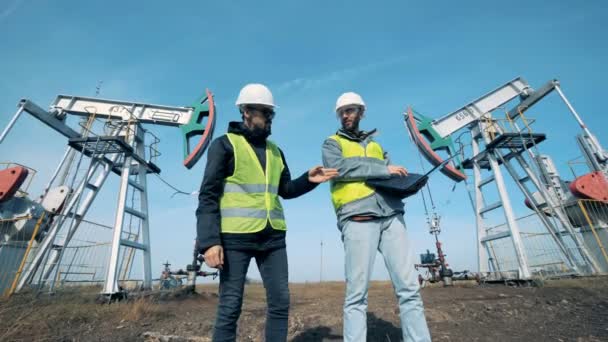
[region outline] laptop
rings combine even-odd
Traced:
[[[450,157],[423,174],[410,173],[406,176],[396,175],[391,175],[391,178],[385,179],[367,179],[366,184],[376,189],[377,191],[384,192],[390,195],[399,197],[403,199],[417,193],[428,181],[431,174],[447,165],[452,158]]]

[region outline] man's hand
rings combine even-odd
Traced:
[[[222,269],[224,263],[224,259],[223,248],[221,245],[216,245],[207,249],[204,254],[204,258],[205,262],[209,267],[213,268]]]
[[[322,183],[327,181],[337,176],[339,172],[334,168],[324,168],[321,166],[317,166],[312,168],[308,172],[308,180],[312,183]]]
[[[388,170],[390,174],[394,174],[402,176],[407,176],[408,174],[407,170],[404,167],[400,166],[393,165],[389,165],[388,168]]]

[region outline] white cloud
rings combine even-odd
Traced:
[[[7,6],[8,7],[0,11],[0,22],[1,22],[8,17],[17,10],[17,8],[25,1],[23,0],[14,0]]]
[[[327,84],[346,79],[354,78],[362,74],[399,63],[404,61],[409,57],[405,56],[398,56],[383,60],[334,71],[332,72],[314,77],[304,77],[292,79],[281,84],[277,87],[279,93],[280,92],[292,90],[307,90],[323,86]]]

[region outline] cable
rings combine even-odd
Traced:
[[[428,207],[426,203],[426,198],[423,189],[420,193],[421,193],[423,202],[427,224],[431,225],[431,217],[429,213]],[[427,190],[430,202],[431,202],[432,207],[433,211],[435,211],[435,207],[431,192],[430,191],[430,187],[428,183],[425,186]],[[422,163],[422,158],[419,152],[415,150],[415,152],[418,156],[419,162],[423,173],[426,173],[423,162]],[[411,134],[408,134],[408,138],[409,137],[412,144],[415,145],[415,143]],[[409,131],[408,129],[408,133],[410,133]]]
[[[177,188],[162,178],[159,174],[155,174],[159,180],[160,180],[169,187],[175,191],[171,196],[172,199],[176,194],[191,195],[195,195],[199,193],[195,191],[189,193],[185,191],[183,191]]]

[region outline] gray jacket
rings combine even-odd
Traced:
[[[371,178],[390,178],[390,174],[387,167],[390,162],[385,152],[385,160],[381,160],[374,158],[366,157],[344,158],[342,152],[340,145],[333,139],[329,138],[325,140],[322,149],[322,156],[324,167],[331,168],[335,168],[339,171],[339,176],[333,179],[332,182],[340,182],[359,181]],[[346,204],[339,208],[336,214],[338,219],[338,226],[340,229],[347,219],[353,216],[363,216],[386,217],[404,213],[404,205],[401,199],[381,193],[375,192],[371,195],[366,197]],[[353,141],[357,142],[365,148],[372,141],[375,130],[368,132],[361,132],[357,137],[341,129],[336,134]]]

